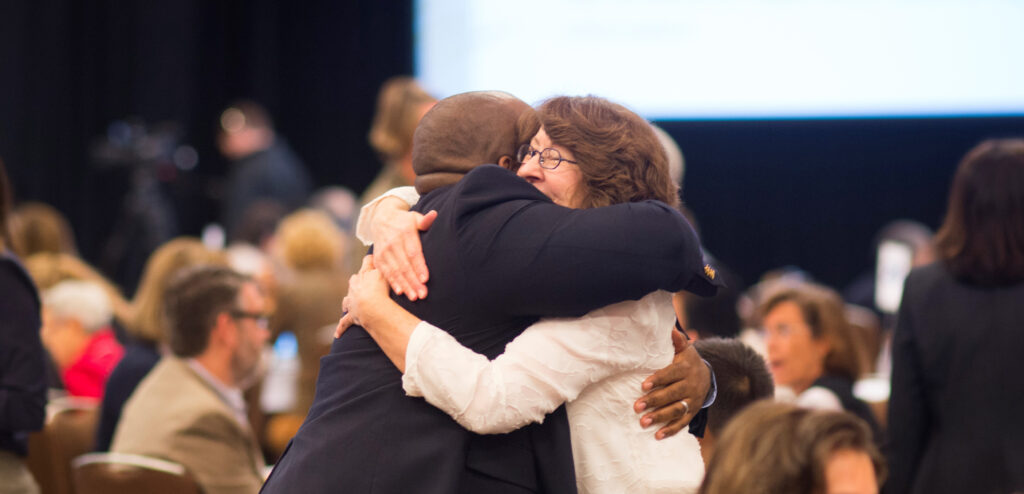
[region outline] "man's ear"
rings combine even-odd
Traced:
[[[234,346],[238,338],[238,334],[234,319],[226,312],[222,312],[217,315],[214,326],[211,332],[210,339],[210,344],[217,343],[230,347]]]
[[[519,165],[519,163],[509,155],[502,155],[499,159],[497,164],[502,167],[512,171],[516,171]]]

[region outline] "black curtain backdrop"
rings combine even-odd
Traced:
[[[130,172],[97,168],[89,150],[113,120],[136,116],[148,122],[175,121],[182,127],[182,140],[197,148],[200,163],[194,171],[178,175],[165,186],[175,200],[182,233],[194,234],[217,216],[217,178],[224,176],[225,164],[213,145],[219,111],[232,100],[244,96],[264,103],[274,115],[278,128],[308,165],[318,185],[341,184],[359,193],[379,170],[379,163],[365,142],[378,87],[388,77],[412,72],[412,2],[335,1],[281,2],[268,0],[228,1],[184,0],[161,2],[55,0],[42,2],[4,2],[0,8],[0,148],[20,199],[50,202],[72,219],[83,255],[94,263],[104,240],[109,236],[130,181]],[[911,218],[936,228],[944,213],[947,190],[956,164],[967,149],[986,136],[1024,135],[1024,118],[947,118],[928,119],[660,122],[677,139],[686,157],[684,200],[696,213],[706,246],[749,283],[766,270],[789,264],[802,267],[820,280],[839,288],[873,264],[873,234],[890,219]]]
[[[183,133],[181,141],[197,148],[200,164],[191,172],[165,178],[164,188],[176,201],[181,233],[197,234],[205,223],[218,218],[217,178],[223,177],[227,166],[214,145],[219,112],[234,99],[250,98],[268,106],[278,129],[306,163],[318,185],[341,184],[360,192],[379,170],[380,164],[365,140],[380,84],[388,77],[412,72],[412,2],[334,1],[287,2],[270,0],[139,2],[123,0],[50,0],[43,2],[4,2],[0,8],[0,154],[7,164],[19,200],[44,200],[70,217],[83,255],[94,262],[105,239],[110,235],[132,175],[125,169],[100,169],[90,157],[90,149],[114,120],[135,116],[151,124],[163,121],[177,122]]]

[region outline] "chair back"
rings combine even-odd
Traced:
[[[70,398],[54,400],[48,406],[48,419],[42,430],[32,433],[29,437],[27,465],[40,487],[41,494],[75,494],[71,478],[71,462],[75,457],[92,451],[94,444],[99,412],[96,401]]]
[[[73,480],[76,494],[202,494],[202,490],[196,480],[181,464],[147,456],[121,453],[91,453],[80,456],[73,461]]]

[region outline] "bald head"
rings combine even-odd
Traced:
[[[507,93],[490,91],[462,93],[443,99],[424,116],[415,131],[413,145],[413,167],[417,175],[416,186],[418,193],[423,194],[439,187],[457,182],[465,173],[482,164],[498,163],[503,156],[513,158],[519,145],[528,141],[539,128],[539,124],[530,105]]]

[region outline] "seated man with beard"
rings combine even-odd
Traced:
[[[184,271],[172,281],[167,290],[168,343],[173,354],[165,356],[140,384],[127,403],[115,433],[111,452],[153,456],[182,464],[195,476],[206,494],[257,493],[263,481],[263,459],[255,436],[247,420],[243,389],[255,381],[263,346],[269,337],[264,297],[255,281],[224,267],[201,266]]]

